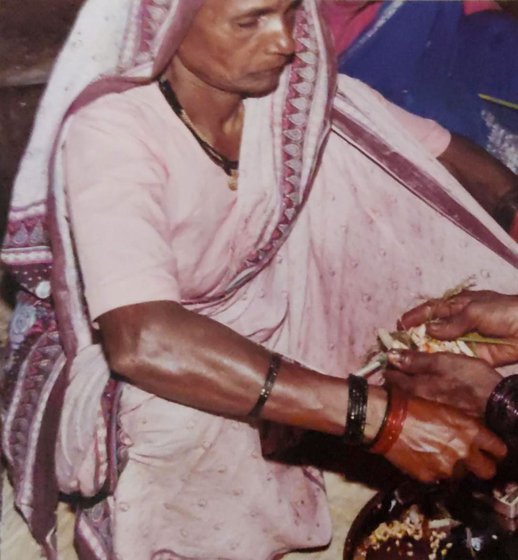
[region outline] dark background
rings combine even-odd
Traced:
[[[3,239],[6,216],[13,178],[20,158],[29,136],[35,111],[53,62],[73,22],[82,0],[1,0],[0,5],[0,232]]]
[[[83,0],[0,0],[0,241],[4,236],[6,220],[13,180],[22,154],[29,137],[35,112],[54,60],[70,29]],[[12,302],[14,289],[9,279],[0,270],[0,349],[4,340],[5,324],[8,318],[8,309]]]

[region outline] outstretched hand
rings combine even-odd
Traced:
[[[385,371],[384,376],[389,383],[397,386],[411,395],[435,401],[455,407],[470,415],[483,418],[487,401],[492,391],[501,379],[501,375],[484,361],[466,356],[449,353],[428,353],[412,351],[390,351],[388,355],[389,363],[396,368]]]
[[[507,449],[504,443],[495,435],[484,427],[481,422],[451,407],[418,398],[411,398],[408,407],[408,415],[400,437],[385,456],[394,465],[414,478],[427,483],[454,477],[460,472],[470,471],[478,477],[484,479],[490,479],[496,474],[496,464],[506,456]]]
[[[474,350],[477,356],[493,366],[500,366],[518,362],[518,296],[506,295],[488,291],[464,291],[452,298],[430,300],[405,313],[400,320],[400,326],[405,329],[427,322],[427,333],[431,336],[440,340],[453,340],[468,333],[475,332],[485,337],[499,339],[499,343],[489,343],[477,342],[474,346]]]

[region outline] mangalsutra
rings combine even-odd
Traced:
[[[231,160],[216,150],[204,135],[195,126],[180,103],[168,80],[161,78],[158,83],[160,90],[175,113],[190,131],[210,159],[222,169],[228,177],[228,187],[233,191],[237,190],[238,186],[239,166],[239,160]]]

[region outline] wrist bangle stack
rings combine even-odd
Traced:
[[[518,375],[512,375],[500,381],[487,401],[485,417],[487,426],[494,432],[506,441],[516,437],[518,433]]]
[[[369,447],[369,451],[377,454],[384,455],[389,452],[400,436],[408,413],[408,398],[401,392],[390,388],[388,395],[387,411],[381,427],[374,440]]]
[[[345,443],[351,445],[360,445],[363,441],[364,434],[366,423],[368,392],[368,385],[365,379],[351,374],[348,378],[348,388],[349,386],[347,417],[346,421],[345,432],[342,438]]]
[[[262,410],[270,395],[272,389],[277,377],[282,360],[282,357],[278,354],[272,352],[270,359],[269,365],[265,381],[256,403],[248,415],[249,417],[256,418],[260,416]]]

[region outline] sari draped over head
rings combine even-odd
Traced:
[[[10,327],[3,418],[3,449],[15,489],[15,500],[37,541],[45,547],[48,558],[56,558],[54,514],[58,493],[53,455],[65,393],[72,371],[82,370],[96,382],[95,421],[84,427],[84,451],[95,467],[86,496],[111,496],[124,463],[118,454],[116,409],[120,386],[111,378],[86,308],[81,277],[67,217],[61,151],[68,116],[106,93],[121,92],[157,78],[173,54],[203,0],[87,0],[54,69],[36,119],[35,127],[16,179],[2,259],[21,287]],[[267,267],[297,231],[296,242],[303,243],[316,208],[308,208],[308,199],[322,196],[322,207],[333,203],[333,192],[328,196],[319,164],[331,136],[352,151],[351,168],[343,167],[355,182],[354,166],[373,166],[391,183],[399,185],[410,208],[414,199],[429,208],[439,224],[449,223],[462,232],[464,246],[480,245],[477,260],[488,254],[504,268],[506,281],[518,263],[515,244],[455,182],[447,172],[396,127],[367,88],[355,80],[344,78],[336,95],[335,71],[328,55],[328,38],[321,24],[318,2],[305,0],[294,27],[298,51],[292,64],[285,70],[278,89],[267,98],[246,100],[248,131],[271,150],[258,152],[245,146],[240,163],[246,178],[239,189],[240,216],[248,234],[236,244],[242,260],[223,285],[197,299],[183,302],[188,308],[213,316],[225,312]],[[100,498],[95,510],[79,506],[75,541],[83,559],[111,558],[109,522]],[[362,336],[348,335],[351,349],[370,336],[372,316],[361,318],[370,301],[367,297],[358,305],[350,304],[349,323],[357,317]],[[361,239],[349,249],[333,254],[333,266],[357,268],[347,251],[363,248]],[[262,189],[268,192],[268,211],[254,211],[254,194]],[[394,305],[385,308],[383,321],[394,311]],[[359,226],[365,211],[364,207],[357,212]],[[363,195],[377,197],[376,191],[366,190]],[[326,366],[315,357],[315,368]],[[311,317],[301,316],[301,323],[311,322]],[[351,280],[345,288],[356,288]],[[309,286],[305,296],[313,296]],[[375,222],[367,217],[366,226]]]
[[[3,448],[14,484],[16,503],[37,541],[44,546],[50,558],[55,556],[55,510],[57,494],[52,454],[68,375],[74,359],[80,351],[93,345],[94,338],[85,307],[80,277],[66,216],[63,173],[60,164],[60,148],[66,119],[80,108],[107,93],[119,92],[153,80],[163,70],[175,51],[203,0],[89,0],[85,4],[56,63],[38,111],[33,132],[15,180],[7,230],[2,252],[2,261],[21,287],[10,328],[4,409]],[[308,2],[297,22],[298,55],[275,95],[275,129],[272,139],[269,122],[263,124],[263,133],[275,144],[276,172],[279,190],[282,194],[282,211],[266,218],[267,224],[251,223],[265,235],[247,250],[242,265],[233,279],[221,293],[213,294],[203,304],[222,299],[264,267],[287,236],[311,184],[319,151],[329,125],[330,100],[333,89],[333,74],[325,56],[326,49],[316,4]],[[98,446],[94,450],[111,465],[97,474],[96,491],[112,489],[117,472],[116,459],[111,448],[114,425],[112,412],[117,390],[104,362],[105,387],[99,396]],[[91,528],[79,522],[78,545],[97,557],[92,543]]]

